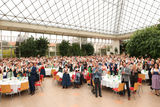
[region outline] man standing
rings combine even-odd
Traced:
[[[98,65],[96,65],[96,67],[94,69],[93,78],[95,86],[95,89],[96,97],[98,97],[97,92],[99,89],[99,96],[102,97],[101,90],[101,81],[102,79],[101,74],[99,70]],[[98,88],[98,89],[97,90],[97,88]]]
[[[126,62],[123,63],[122,72],[121,71],[122,75],[122,83],[125,83],[127,89],[128,95],[128,100],[130,100],[130,92],[129,85],[130,77],[131,73],[129,67],[128,68],[129,64],[126,66]],[[125,88],[124,90],[124,95],[125,93]]]
[[[113,68],[113,61],[109,64],[110,74],[111,75],[113,75],[113,71],[114,73]]]
[[[35,84],[37,72],[35,71],[37,70],[35,66],[33,66],[32,62],[31,64],[31,68],[29,70],[29,84],[30,90],[30,94],[33,95],[35,94]]]

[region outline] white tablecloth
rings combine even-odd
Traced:
[[[57,74],[61,79],[63,77],[63,73],[62,72],[58,72]],[[72,75],[75,75],[75,72],[70,72],[69,74],[71,79]]]
[[[149,71],[142,70],[141,73],[144,74],[145,74],[145,79],[149,79],[148,72]]]
[[[121,82],[121,77],[119,76],[112,76],[111,74],[111,76],[107,74],[104,76],[102,76],[102,78],[101,85],[104,86],[111,88],[118,88],[118,87]]]
[[[46,75],[50,76],[51,74],[51,72],[52,68],[45,68],[45,71]]]
[[[18,88],[20,88],[22,82],[23,83],[28,82],[28,81],[27,77],[26,79],[22,79],[21,81],[16,79],[17,78],[15,78],[11,80],[9,79],[4,79],[0,81],[0,88],[2,84],[3,85],[11,85],[11,89],[13,89],[13,92],[11,93],[18,93]]]

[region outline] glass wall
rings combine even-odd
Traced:
[[[52,55],[57,55],[58,53],[58,47],[57,49],[58,44],[62,42],[62,40],[70,41],[68,42],[71,44],[75,42],[81,43],[80,42],[82,43],[80,44],[87,43],[92,43],[94,45],[95,51],[96,53],[100,53],[99,51],[100,49],[98,48],[104,48],[104,46],[113,44],[111,39],[106,39],[90,38],[84,38],[80,39],[80,37],[67,36],[63,35],[54,35],[48,34],[36,33],[26,32],[10,31],[4,30],[0,30],[1,34],[0,36],[2,40],[2,48],[1,46],[2,50],[3,56],[8,56],[13,57],[17,56],[13,53],[15,53],[16,43],[18,41],[23,41],[23,40],[28,38],[33,37],[36,39],[41,38],[39,37],[46,38],[47,38],[50,44],[49,47],[50,47],[49,50],[50,53],[48,54],[49,56]]]

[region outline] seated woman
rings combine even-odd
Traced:
[[[23,74],[21,69],[19,69],[17,73],[17,77],[23,77]]]
[[[14,75],[12,71],[12,68],[10,66],[7,70],[6,77],[9,78],[13,77]]]
[[[27,68],[23,68],[23,76],[28,77],[29,76],[29,72]]]
[[[40,75],[43,75],[44,78],[46,75],[45,71],[44,66],[42,66],[40,71]]]
[[[61,63],[59,66],[58,72],[62,72],[63,70]]]
[[[68,69],[67,64],[64,69],[64,73],[62,79],[62,84],[63,88],[69,88],[67,87],[71,85],[70,79],[70,75],[68,73]]]
[[[17,77],[17,67],[13,68],[15,69],[12,69],[14,76],[15,77]]]
[[[137,70],[140,75],[142,68],[142,65],[139,61],[137,65]]]
[[[4,66],[3,71],[3,78],[7,78],[7,71],[8,71],[6,66],[5,68]]]

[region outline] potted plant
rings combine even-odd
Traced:
[[[107,52],[107,55],[111,54],[110,53],[110,46],[107,46],[107,50],[106,48]]]
[[[114,50],[116,55],[117,53],[118,55],[118,48],[116,46]]]

